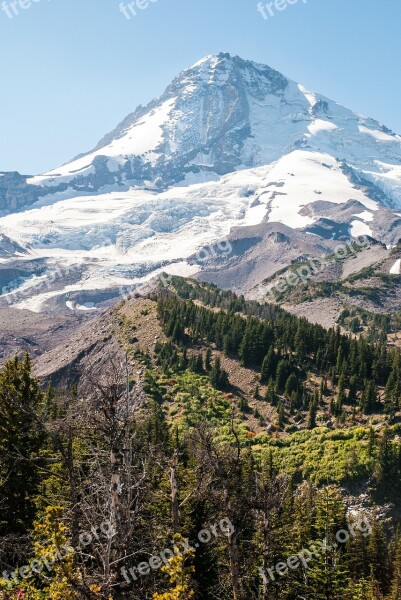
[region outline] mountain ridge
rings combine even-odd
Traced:
[[[0,218],[0,232],[15,253],[7,256],[7,267],[33,276],[9,282],[0,297],[0,306],[11,299],[15,307],[42,311],[76,304],[94,310],[106,299],[119,295],[120,288],[136,284],[165,270],[182,275],[201,275],[207,265],[196,259],[202,249],[228,239],[234,244],[245,238],[245,227],[258,227],[262,233],[256,250],[242,245],[242,254],[220,258],[215,283],[224,285],[225,273],[234,259],[247,274],[237,291],[246,294],[275,269],[275,260],[265,252],[265,235],[279,235],[284,224],[292,230],[288,232],[291,260],[298,260],[306,253],[332,252],[334,244],[365,234],[391,247],[401,238],[401,169],[401,137],[372,119],[357,114],[291,80],[269,67],[223,53],[204,58],[178,74],[162,95],[130,114],[98,143],[95,149],[44,175],[19,179],[10,192],[5,174],[0,179],[0,194],[6,194],[9,214]],[[52,287],[41,290],[41,277],[61,262],[76,275],[58,278]]]

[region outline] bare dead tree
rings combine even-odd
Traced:
[[[179,504],[178,483],[177,479],[178,459],[178,453],[176,450],[171,461],[170,472],[170,477],[169,477],[171,489],[172,516],[173,528],[174,534],[179,532],[180,527],[179,512]]]
[[[256,514],[256,519],[259,521],[262,534],[262,567],[265,573],[271,564],[271,538],[275,527],[278,522],[283,523],[282,519],[285,508],[285,504],[291,487],[289,477],[285,475],[278,475],[264,468],[261,475],[257,476],[254,497],[250,499],[250,507]],[[271,591],[267,577],[264,577],[262,584],[263,588],[262,595],[263,600],[269,600],[271,597]]]
[[[228,565],[233,600],[243,600],[238,542],[243,514],[238,492],[240,487],[241,473],[241,451],[240,442],[235,427],[235,413],[233,412],[231,422],[231,431],[233,439],[233,443],[229,445],[219,444],[215,442],[216,432],[209,424],[202,423],[197,426],[192,436],[193,446],[199,461],[207,470],[209,476],[204,478],[203,492],[207,495],[214,494],[216,498],[216,502],[221,518],[229,518],[234,528],[227,532]]]
[[[120,565],[129,556],[130,541],[133,535],[134,523],[138,493],[146,476],[146,461],[139,460],[139,465],[133,455],[133,444],[135,416],[136,411],[143,401],[144,395],[142,385],[138,382],[130,389],[128,357],[123,361],[116,357],[109,357],[106,371],[99,373],[95,367],[89,367],[86,377],[92,388],[92,394],[82,407],[85,420],[83,427],[86,431],[85,439],[88,447],[88,452],[83,469],[88,471],[87,475],[83,474],[84,480],[90,489],[90,495],[85,497],[83,509],[84,518],[90,529],[97,529],[101,524],[108,533],[105,540],[98,540],[95,550],[98,558],[103,566],[103,585],[110,590],[120,584]],[[135,469],[135,479],[132,477]]]

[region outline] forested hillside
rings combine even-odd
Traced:
[[[51,386],[34,378],[28,355],[5,363],[0,378],[0,598],[39,600],[123,599],[154,600],[399,600],[401,596],[401,536],[399,532],[401,485],[401,354],[398,349],[314,325],[275,306],[259,304],[199,282],[174,277],[171,289],[124,301],[103,317],[113,323],[110,336],[99,331],[99,345],[92,345],[77,383]]]

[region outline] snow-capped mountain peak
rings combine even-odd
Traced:
[[[36,294],[35,307],[47,305],[48,300],[68,294],[79,295],[79,301],[96,301],[98,289],[102,298],[119,288],[165,269],[195,274],[202,266],[193,258],[201,247],[234,235],[240,228],[261,227],[250,237],[260,243],[264,235],[274,235],[274,226],[282,236],[284,226],[298,231],[318,253],[332,249],[337,240],[365,233],[388,245],[396,244],[401,236],[401,220],[396,211],[401,209],[401,138],[376,121],[356,113],[286,77],[270,67],[221,53],[207,56],[179,74],[161,96],[127,116],[113,131],[105,136],[93,150],[48,173],[28,179],[4,173],[0,178],[0,197],[9,213],[31,204],[30,209],[0,218],[0,233],[21,251],[14,253],[25,274],[27,261],[38,278],[38,264],[43,278],[48,269],[61,261],[74,266],[74,274],[55,282],[54,289]],[[230,286],[242,290],[276,268],[269,257],[246,262],[248,242],[240,243],[241,253],[232,257],[236,271],[245,260],[247,275]],[[16,306],[30,307],[32,282],[28,281],[11,285],[26,290],[27,301],[11,295]],[[263,265],[263,273],[251,274],[257,262]],[[2,299],[11,297],[7,287]]]
[[[297,149],[302,149],[328,153],[349,168],[355,177],[377,186],[387,198],[388,205],[401,204],[401,193],[398,185],[401,171],[401,138],[371,119],[358,115],[325,97],[308,91],[305,87],[290,80],[270,67],[221,53],[207,56],[182,72],[167,88],[163,94],[144,107],[139,107],[101,140],[94,150],[43,176],[32,179],[30,183],[63,189],[69,186],[80,191],[92,192],[106,185],[125,184],[157,189],[165,189],[178,183],[204,181],[213,176],[223,175],[240,169],[256,167],[268,164]],[[397,180],[396,189],[388,185],[389,179]]]
[[[169,85],[164,94],[144,107],[140,107],[101,140],[94,150],[59,168],[47,173],[45,178],[35,179],[33,183],[59,185],[61,181],[73,182],[78,179],[78,185],[94,185],[94,180],[100,177],[100,184],[103,180],[130,181],[141,184],[156,183],[160,186],[167,186],[183,180],[186,175],[207,171],[219,174],[231,172],[243,164],[241,153],[245,140],[254,134],[251,127],[250,101],[260,102],[284,93],[289,83],[282,75],[268,67],[225,54],[208,56],[185,70]]]

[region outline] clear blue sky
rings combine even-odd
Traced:
[[[91,149],[99,139],[139,104],[144,104],[160,93],[178,72],[207,54],[223,51],[268,64],[310,88],[328,96],[355,110],[376,118],[401,134],[401,112],[400,108],[401,0],[308,0],[306,4],[301,0],[265,21],[257,11],[257,0],[157,0],[129,21],[118,9],[119,0],[38,0],[10,20],[4,11],[0,11],[0,106],[0,170],[18,170],[25,173],[42,172],[65,162],[81,152]]]

